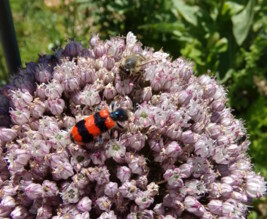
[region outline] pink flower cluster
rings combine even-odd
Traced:
[[[51,219],[125,218],[129,219],[142,218],[150,219],[155,218],[165,219],[180,218],[245,218],[252,199],[262,197],[266,191],[264,178],[254,172],[247,152],[249,143],[244,126],[240,120],[235,119],[225,104],[227,100],[225,89],[208,75],[194,76],[192,64],[181,58],[172,61],[168,54],[148,48],[144,48],[131,32],[125,37],[115,37],[102,42],[96,34],[90,39],[90,48],[84,48],[78,42],[71,42],[51,55],[40,56],[37,63],[28,63],[26,67],[10,80],[11,84],[1,88],[0,116],[0,218],[11,217],[15,219],[30,218]],[[101,144],[98,138],[82,147],[70,141],[70,131],[78,121],[100,109],[107,108],[111,111],[110,103],[129,111],[129,121],[124,122],[124,130],[116,129],[113,135],[104,132]],[[139,79],[126,76],[123,80],[120,73],[123,60],[134,54],[141,54],[144,60],[138,73]]]

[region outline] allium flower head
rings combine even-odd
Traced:
[[[51,218],[55,219],[70,218],[167,218],[245,218],[252,199],[262,197],[266,192],[266,185],[263,177],[253,171],[251,162],[247,154],[249,143],[244,126],[241,121],[234,118],[230,109],[226,107],[226,90],[207,74],[197,77],[193,74],[193,64],[182,58],[174,60],[166,53],[148,48],[144,48],[133,33],[128,33],[126,37],[114,37],[103,42],[96,34],[90,40],[90,48],[83,48],[82,44],[74,41],[69,42],[64,49],[59,49],[52,55],[40,56],[37,63],[28,63],[24,69],[10,79],[10,84],[1,89],[0,102],[0,217],[25,218]],[[76,123],[104,108],[111,112],[113,107],[128,110],[128,120],[117,124],[112,131],[102,133],[101,142],[98,136],[88,143],[81,146],[72,142],[70,134]]]

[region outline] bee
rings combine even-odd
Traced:
[[[119,73],[121,80],[124,80],[128,78],[139,78],[141,75],[141,69],[144,64],[147,64],[146,59],[142,54],[138,53],[135,53],[125,57],[120,64],[119,69]]]
[[[128,121],[128,114],[126,110],[121,108],[119,108],[110,113],[107,109],[103,109],[98,112],[94,113],[96,114],[91,115],[80,121],[72,128],[71,132],[70,137],[72,141],[73,142],[77,144],[83,145],[92,141],[95,137],[99,136],[99,141],[101,144],[102,138],[102,133],[103,133],[115,127],[116,123],[121,129],[122,127],[118,122]]]

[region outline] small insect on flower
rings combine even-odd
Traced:
[[[103,133],[115,127],[116,123],[121,129],[122,127],[118,122],[128,121],[128,115],[127,111],[121,108],[119,108],[110,113],[107,109],[100,110],[100,111],[78,122],[72,129],[71,134],[70,136],[72,141],[78,144],[85,144],[91,142],[95,137],[99,136],[99,140],[101,144],[102,138],[102,133]]]
[[[139,53],[134,53],[122,59],[122,60],[119,67],[119,73],[121,80],[123,80],[127,78],[140,77],[142,73],[141,72],[141,67],[146,64],[148,63],[144,61],[147,59],[141,54]]]

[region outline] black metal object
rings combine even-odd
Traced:
[[[21,65],[21,61],[19,51],[18,45],[17,43],[15,30],[14,26],[10,7],[9,2],[9,0],[0,0],[0,39],[6,61],[9,74],[15,74],[18,69]]]

